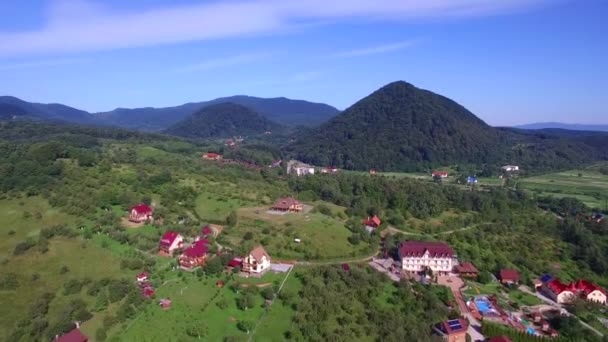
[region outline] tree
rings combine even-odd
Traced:
[[[224,297],[223,297],[217,301],[216,304],[219,308],[223,310],[227,308],[229,304],[228,300]]]
[[[273,289],[271,288],[273,287],[267,287],[262,291],[262,295],[265,300],[270,300],[274,299],[275,294]]]
[[[246,332],[248,335],[250,332],[254,327],[254,325],[252,321],[246,320],[240,320],[237,324],[237,326],[240,330]]]
[[[229,215],[227,216],[226,221],[226,225],[229,226],[236,226],[238,222],[238,217],[236,211],[231,211]]]
[[[191,326],[186,329],[186,334],[192,337],[195,337],[199,339],[207,335],[208,331],[208,326],[204,323],[199,323],[199,324]]]
[[[248,310],[249,308],[253,308],[255,304],[255,300],[253,296],[250,294],[244,294],[239,297],[237,301],[237,305],[240,310]]]
[[[223,265],[221,259],[218,257],[212,257],[205,265],[205,271],[209,274],[213,274],[213,275],[221,273],[223,269]]]

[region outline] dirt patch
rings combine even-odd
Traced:
[[[273,285],[273,283],[271,282],[266,282],[268,283],[252,284],[241,284],[241,288],[242,287],[246,288],[250,286],[255,286],[259,288],[264,288]]]
[[[121,220],[121,225],[124,227],[130,229],[143,227],[142,226],[146,224],[144,223],[137,223],[129,221],[129,219],[125,217],[122,217]]]
[[[228,318],[228,321],[231,322],[236,322],[239,320],[237,319],[236,318],[231,316],[231,317]]]

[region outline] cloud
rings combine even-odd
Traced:
[[[380,54],[392,52],[404,49],[414,45],[418,42],[413,40],[411,41],[407,41],[388,44],[364,48],[345,51],[340,52],[330,55],[330,57],[335,58],[355,57],[369,55]]]
[[[55,66],[70,65],[84,63],[88,61],[86,59],[78,58],[60,58],[56,59],[40,60],[35,60],[26,62],[22,62],[10,64],[0,64],[0,70],[3,71],[12,70],[27,69],[43,67]]]
[[[81,0],[56,0],[51,3],[44,26],[36,30],[16,32],[0,32],[0,56],[32,54],[67,53],[137,47],[183,42],[248,37],[270,34],[284,33],[294,29],[306,29],[309,25],[320,22],[333,22],[350,19],[403,21],[425,18],[486,16],[527,9],[550,1],[546,0],[385,0],[372,1],[366,0],[249,0],[219,1],[197,4],[163,7],[133,11],[111,9],[99,2],[95,3]]]
[[[265,59],[272,55],[269,53],[252,53],[250,54],[244,54],[221,58],[213,59],[206,60],[198,63],[175,69],[176,72],[186,72],[203,71],[210,70],[232,66],[252,63],[258,61]]]

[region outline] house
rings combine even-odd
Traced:
[[[153,219],[153,208],[145,204],[142,203],[131,207],[130,212],[129,221],[137,223],[147,222],[151,222]]]
[[[274,168],[282,166],[281,165],[282,160],[273,160],[269,166],[270,168]]]
[[[251,251],[243,260],[242,271],[252,274],[262,274],[270,269],[270,265],[271,259],[269,255],[262,246],[258,246]]]
[[[219,160],[223,158],[221,154],[214,153],[210,152],[206,153],[205,152],[202,156],[203,159],[210,160]]]
[[[520,281],[520,275],[518,271],[513,269],[501,269],[499,273],[500,280],[502,284],[509,284],[507,285],[518,284]]]
[[[346,272],[350,272],[350,268],[349,264],[345,263],[341,264],[341,266],[342,270]]]
[[[469,262],[465,262],[463,263],[459,263],[461,264],[455,266],[455,271],[460,274],[461,277],[466,278],[477,278],[479,272],[473,264]]]
[[[433,178],[437,177],[442,178],[447,178],[448,176],[448,172],[442,171],[433,171],[431,175],[432,175]]]
[[[502,167],[502,170],[506,172],[510,172],[519,171],[519,166],[515,165],[506,165]]]
[[[459,319],[448,320],[437,324],[433,326],[433,331],[440,336],[442,336],[444,341],[451,342],[465,342],[467,333],[468,326],[468,322],[464,319],[461,318]]]
[[[301,212],[303,208],[302,204],[297,200],[291,197],[286,197],[288,198],[283,198],[279,199],[275,202],[271,208],[271,210],[286,212]]]
[[[69,332],[60,336],[56,336],[54,341],[57,342],[87,342],[89,341],[88,337],[83,334],[80,330],[79,328],[79,324],[76,324],[76,327]]]
[[[471,184],[478,183],[478,181],[476,177],[469,176],[468,178],[467,176],[467,183]]]
[[[431,271],[440,275],[447,275],[453,268],[453,263],[454,253],[451,247],[447,244],[443,242],[411,241],[407,241],[400,244],[398,250],[399,257],[402,262],[402,270],[412,273],[420,273],[430,269]]]
[[[325,168],[321,168],[320,171],[322,173],[337,173],[339,169],[333,166],[329,166]]]
[[[173,252],[177,249],[182,248],[183,242],[183,237],[179,233],[172,231],[168,231],[163,234],[159,243],[159,252],[164,255],[173,255]]]
[[[605,290],[597,285],[585,280],[580,280],[575,283],[564,284],[558,278],[548,281],[550,282],[545,283],[542,289],[547,296],[558,303],[568,303],[575,299],[577,296],[586,300],[604,304],[606,304],[607,299]]]
[[[232,139],[229,139],[227,140],[225,145],[231,147],[232,147],[236,146],[236,142]]]
[[[505,336],[498,336],[496,337],[492,337],[486,340],[486,342],[513,342],[511,339]]]
[[[206,238],[213,234],[213,230],[212,229],[209,225],[207,225],[202,228],[201,227],[200,237],[205,238]]]
[[[205,239],[202,239],[195,242],[190,246],[183,251],[179,258],[179,263],[181,268],[187,270],[191,270],[196,267],[204,265],[209,249],[208,247],[209,241]]]
[[[298,176],[314,175],[315,171],[314,167],[312,166],[296,160],[290,160],[287,164],[287,173],[290,174],[295,174]]]
[[[374,169],[370,169],[369,173],[371,174],[369,175],[375,175],[377,171]]]
[[[136,277],[137,282],[140,283],[148,280],[149,278],[149,273],[147,272],[143,272],[139,274]]]
[[[160,300],[159,304],[163,310],[167,310],[170,309],[172,302],[171,300],[167,298],[164,298]]]
[[[374,217],[367,217],[363,222],[364,225],[366,230],[370,233],[374,231],[376,229],[381,225],[381,221],[377,215],[372,216]]]
[[[241,268],[243,263],[243,258],[241,257],[236,257],[229,261],[229,262],[226,267],[226,268],[231,269],[238,268],[236,267]]]
[[[149,298],[153,297],[155,293],[153,287],[145,287],[142,292],[144,297]]]

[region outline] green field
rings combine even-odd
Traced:
[[[268,207],[259,207],[255,208],[243,208],[238,211],[239,221],[237,227],[223,231],[232,245],[243,245],[261,243],[272,257],[284,259],[309,260],[326,260],[341,257],[351,257],[368,254],[367,247],[362,244],[356,246],[347,241],[351,233],[345,226],[344,222],[340,219],[313,212],[307,213],[291,213],[283,215],[276,215],[267,213]],[[250,242],[242,240],[247,231],[254,235]],[[296,238],[301,239],[300,243],[294,242]]]
[[[558,198],[567,197],[572,197],[577,198],[582,201],[588,206],[592,208],[605,208],[608,200],[608,176],[602,174],[591,170],[572,170],[568,171],[520,179],[519,183],[523,189],[526,189],[540,196],[550,196]]]

